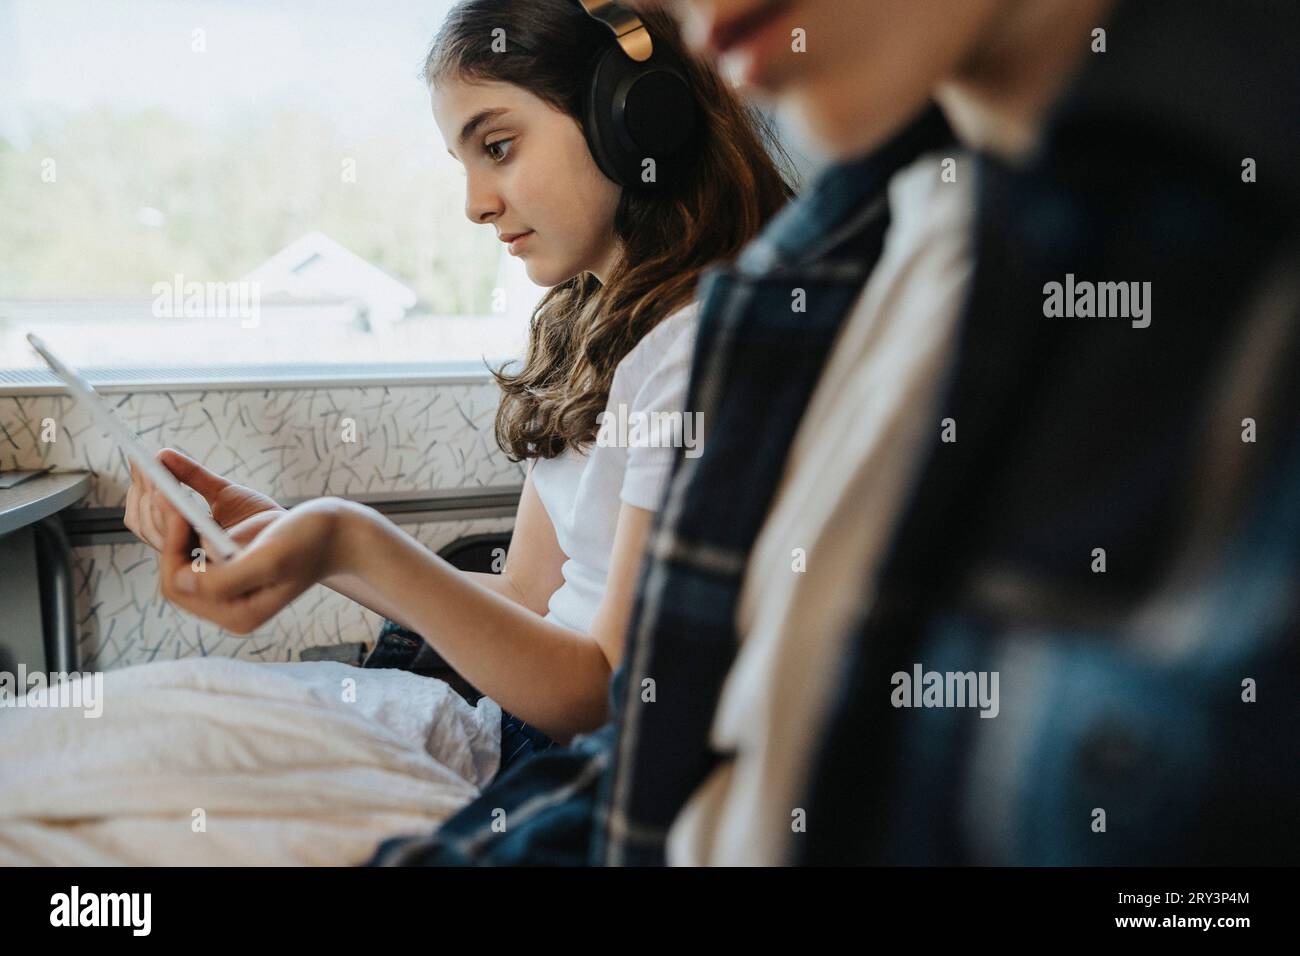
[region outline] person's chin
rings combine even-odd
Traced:
[[[529,258],[525,260],[525,271],[532,283],[539,286],[548,288],[559,284],[569,277],[558,275],[557,270],[543,262]]]
[[[581,269],[556,262],[535,254],[531,254],[523,258],[526,273],[531,281],[536,285],[549,288],[561,284],[579,273]]]
[[[847,84],[833,85],[820,80],[816,82],[791,84],[783,90],[777,102],[779,111],[796,125],[811,147],[829,161],[845,161],[863,156],[883,143],[924,107],[926,96],[924,91],[911,97],[901,95],[890,100],[875,102],[854,92]]]

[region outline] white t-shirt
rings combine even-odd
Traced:
[[[972,273],[973,171],[966,154],[959,154],[957,183],[941,181],[942,154],[932,152],[895,174],[888,187],[891,221],[879,261],[840,332],[795,435],[774,501],[749,557],[735,618],[742,646],[724,684],[711,729],[711,744],[718,752],[734,754],[707,777],[676,818],[668,839],[668,861],[678,865],[776,865],[788,862],[796,835],[793,827],[829,699],[842,672],[848,629],[879,564],[914,474],[923,440],[939,431],[938,394],[955,346],[955,330]],[[806,569],[796,572],[791,554],[796,547],[806,551]]]
[[[536,460],[532,470],[532,481],[556,532],[557,542],[567,558],[562,567],[564,582],[550,597],[547,619],[586,634],[604,595],[621,501],[649,511],[658,511],[674,458],[682,452],[662,440],[641,440],[642,430],[634,427],[637,416],[657,412],[686,414],[685,399],[698,322],[698,304],[693,302],[653,327],[622,359],[614,372],[606,408],[612,422],[625,421],[627,428],[611,428],[611,437],[621,432],[626,444],[592,444],[580,453],[571,448],[555,458]]]

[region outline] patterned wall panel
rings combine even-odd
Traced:
[[[494,383],[460,385],[127,393],[108,396],[120,416],[150,445],[176,447],[225,476],[277,497],[352,496],[375,492],[401,492],[522,484],[524,468],[505,459],[491,435],[499,393]],[[129,466],[107,436],[69,396],[0,396],[0,468],[15,469],[52,465],[60,469],[83,469],[95,472],[94,489],[81,506],[121,507],[129,484]]]
[[[525,468],[504,458],[491,435],[499,390],[492,382],[480,384],[158,392],[154,391],[109,395],[119,415],[150,445],[177,447],[222,475],[284,500],[329,494],[347,497],[522,485]],[[77,546],[74,573],[83,666],[108,669],[159,659],[211,654],[269,661],[291,660],[307,646],[374,639],[380,617],[325,587],[312,588],[255,634],[239,637],[188,615],[159,598],[155,554],[141,542]],[[94,473],[92,490],[80,507],[123,507],[130,479],[127,461],[90,417],[67,396],[0,396],[0,467],[11,470],[51,465],[60,470],[85,469]],[[466,534],[510,530],[511,518],[482,518],[401,526],[434,551]]]

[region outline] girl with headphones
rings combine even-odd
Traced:
[[[512,460],[530,460],[509,554],[501,574],[462,573],[370,508],[336,498],[315,499],[288,511],[168,450],[162,460],[209,497],[215,516],[247,550],[232,561],[191,573],[191,529],[139,475],[128,499],[128,527],[161,550],[162,593],[180,607],[241,634],[261,625],[314,583],[325,583],[418,634],[470,683],[503,707],[503,766],[520,753],[597,728],[606,718],[609,678],[620,662],[644,549],[678,449],[664,435],[630,432],[625,442],[601,441],[601,413],[665,421],[700,411],[685,408],[695,331],[694,289],[703,270],[738,253],[790,196],[766,127],[709,66],[687,57],[672,18],[653,10],[638,16],[603,0],[466,0],[452,9],[428,52],[424,73],[445,147],[466,169],[466,216],[497,232],[536,283],[550,287],[533,314],[523,364],[493,371],[503,393],[496,423],[496,440]]]

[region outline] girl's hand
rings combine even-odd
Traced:
[[[239,556],[219,564],[193,553],[199,538],[176,508],[161,495],[156,500],[164,515],[164,535],[160,556],[160,591],[168,601],[235,634],[246,635],[262,625],[311,586],[344,569],[341,527],[348,502],[337,498],[315,498],[277,516],[276,520],[255,534]]]
[[[180,482],[192,488],[206,499],[215,521],[241,546],[253,540],[262,529],[285,514],[286,510],[269,497],[255,490],[229,481],[208,470],[196,461],[173,449],[167,448],[158,453],[158,459]],[[159,552],[163,547],[165,526],[162,504],[166,500],[150,479],[130,463],[132,480],[125,506],[124,525],[141,539]],[[207,542],[203,542],[205,549],[210,550]]]

